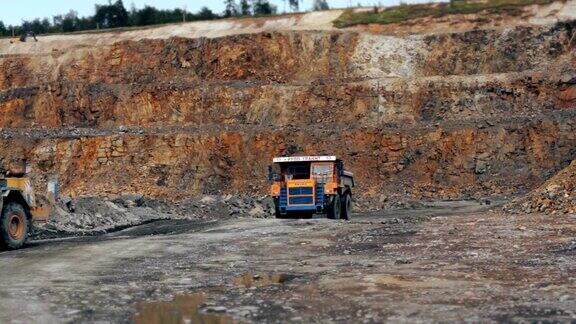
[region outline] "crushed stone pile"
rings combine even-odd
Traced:
[[[505,206],[505,210],[513,212],[534,213],[539,212],[549,214],[576,214],[576,159],[570,165],[551,178],[542,185],[525,196],[516,200]]]
[[[230,195],[208,195],[190,198],[182,201],[176,202],[138,195],[127,195],[123,196],[106,198],[98,197],[63,198],[51,203],[43,199],[50,207],[50,219],[44,223],[40,222],[36,223],[33,235],[33,239],[45,239],[75,236],[98,235],[159,220],[178,219],[204,220],[227,219],[237,217],[264,218],[275,218],[273,199],[269,196],[241,197]],[[354,200],[354,210],[359,211],[379,209],[374,201],[357,196]],[[420,207],[420,203],[395,202],[386,204],[386,208],[415,208]]]
[[[138,225],[157,220],[170,219],[222,219],[234,217],[250,217],[259,218],[274,217],[274,207],[272,199],[266,197],[244,198],[234,197],[230,195],[222,196],[206,196],[193,198],[177,203],[135,195],[112,198],[83,197],[74,199],[65,198],[50,204],[50,219],[45,223],[36,224],[33,236],[36,239],[43,239],[70,236],[95,235]]]

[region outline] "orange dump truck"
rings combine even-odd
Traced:
[[[353,173],[345,170],[343,161],[333,156],[296,156],[294,157],[278,157],[273,159],[273,165],[269,167],[269,179],[271,183],[271,195],[274,199],[276,217],[280,218],[293,215],[304,216],[310,216],[314,214],[325,214],[332,219],[349,219],[352,205],[352,189],[354,185]]]

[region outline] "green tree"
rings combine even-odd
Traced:
[[[42,28],[44,31],[44,33],[48,33],[52,32],[53,27],[49,19],[47,18],[43,18],[41,21]]]
[[[21,29],[25,32],[29,32],[31,31],[37,34],[41,34],[46,33],[50,31],[50,24],[48,20],[47,19],[41,20],[37,18],[31,21],[23,21]]]
[[[130,26],[136,26],[138,25],[136,19],[137,21],[138,10],[133,2],[132,1],[130,8],[130,9],[128,12],[129,19],[127,20],[130,22],[128,22]]]
[[[95,14],[94,18],[96,22],[100,27],[105,28],[107,28],[111,25],[110,20],[112,15],[110,7],[112,6],[108,5],[96,5],[95,8]]]
[[[235,1],[236,0],[226,0],[224,1],[225,5],[224,17],[228,17],[237,16],[238,14],[238,7]]]
[[[329,10],[329,6],[326,0],[314,0],[313,5],[313,10],[316,11]]]
[[[52,31],[55,32],[61,32],[63,31],[62,28],[64,17],[63,15],[57,15],[52,17]]]
[[[128,26],[129,20],[129,15],[123,4],[122,0],[117,0],[114,4],[102,5],[96,5],[96,13],[94,19],[101,27],[108,28],[114,28]]]
[[[8,30],[2,21],[0,21],[0,36],[8,36],[9,34]]]
[[[91,30],[96,29],[96,22],[94,21],[94,17],[90,16],[91,17],[85,17],[79,18],[77,22],[78,24],[78,30]]]
[[[150,6],[146,6],[141,10],[137,11],[136,18],[136,26],[140,26],[153,25],[159,23],[161,23],[156,20],[160,18],[158,16],[157,18],[158,12],[159,11],[155,8]]]
[[[255,0],[253,5],[253,9],[254,15],[258,16],[263,15],[268,15],[275,14],[277,10],[276,6],[272,5],[268,0]]]
[[[177,22],[184,21],[193,20],[190,14],[190,13],[185,10],[177,8],[178,9],[172,10],[174,11],[168,10],[166,10],[167,16],[169,16],[170,22]]]
[[[9,31],[10,36],[16,36],[21,35],[23,31],[23,27],[18,25],[12,26],[14,25],[10,25],[9,27],[8,25]]]
[[[251,7],[248,1],[249,0],[240,0],[240,13],[242,16],[246,16],[251,15]]]
[[[129,22],[129,16],[128,12],[124,6],[122,0],[118,0],[113,5],[114,9],[116,25],[116,27],[121,27],[128,26]]]
[[[218,17],[218,15],[214,14],[209,8],[205,7],[204,7],[198,12],[197,16],[199,20],[210,20],[214,19]]]
[[[62,18],[61,26],[61,30],[64,32],[69,32],[78,31],[79,29],[78,16],[77,12],[76,12],[72,10]]]
[[[291,11],[295,12],[299,11],[299,0],[289,0],[289,4]]]

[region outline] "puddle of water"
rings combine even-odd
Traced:
[[[137,313],[134,318],[135,324],[226,324],[230,324],[234,323],[232,317],[226,315],[205,313],[200,312],[200,306],[207,300],[204,294],[199,293],[188,295],[176,295],[172,301],[165,302],[141,303],[136,305]]]
[[[234,284],[235,286],[248,288],[253,287],[259,287],[277,284],[282,284],[291,279],[291,276],[281,273],[274,274],[268,275],[260,275],[248,273],[234,279]]]

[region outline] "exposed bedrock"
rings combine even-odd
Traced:
[[[516,27],[503,30],[478,30],[459,33],[397,37],[347,31],[262,33],[209,39],[177,38],[118,42],[112,45],[82,46],[62,52],[56,49],[49,55],[0,55],[0,122],[2,141],[0,155],[8,159],[22,155],[32,162],[33,175],[41,186],[48,178],[58,178],[64,193],[75,196],[138,193],[176,199],[203,193],[259,194],[266,191],[265,168],[274,155],[331,153],[342,156],[357,177],[359,195],[381,199],[478,197],[493,194],[510,194],[533,189],[576,157],[576,95],[570,80],[575,74],[573,23],[561,23],[551,26]]]
[[[244,127],[238,130],[198,129],[189,132],[185,129],[154,135],[127,134],[63,139],[46,139],[15,136],[2,142],[1,156],[31,156],[38,183],[44,183],[50,177],[59,179],[65,194],[78,195],[109,195],[135,193],[178,199],[195,194],[239,193],[248,194],[266,192],[266,166],[274,155],[332,153],[343,157],[355,172],[359,186],[358,192],[368,197],[460,198],[465,197],[480,197],[496,193],[511,194],[536,186],[576,157],[576,131],[575,115],[548,117],[538,120],[528,118],[505,121],[493,126],[485,122],[422,128],[375,128],[340,129],[329,127],[317,127],[277,129],[270,127]]]

